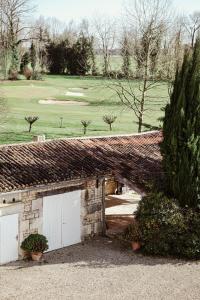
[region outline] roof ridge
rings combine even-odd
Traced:
[[[35,141],[25,142],[10,144],[2,144],[1,143],[0,148],[9,147],[21,146],[39,144],[43,144],[49,142],[63,141],[78,140],[85,140],[98,139],[96,140],[105,139],[114,138],[125,137],[144,136],[152,134],[162,132],[158,130],[153,130],[155,131],[149,131],[140,133],[126,134],[109,135],[101,136],[91,136],[75,137],[71,137],[52,139],[46,139],[46,140],[41,142]]]

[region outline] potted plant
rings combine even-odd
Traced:
[[[21,247],[24,252],[30,254],[33,261],[39,261],[41,258],[44,252],[44,251],[48,250],[48,242],[45,236],[38,234],[31,234],[22,242]]]
[[[133,222],[135,223],[129,225],[125,230],[123,234],[123,236],[124,240],[125,240],[131,243],[131,244],[133,251],[136,251],[140,249],[141,247],[141,234],[138,223],[137,222]]]

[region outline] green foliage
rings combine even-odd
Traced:
[[[36,80],[40,81],[43,80],[42,74],[40,72],[36,71],[34,71],[31,78],[32,80]]]
[[[19,62],[19,56],[18,47],[15,43],[11,48],[11,60],[10,73],[13,72],[17,73],[18,72]]]
[[[21,247],[23,250],[29,252],[29,253],[34,252],[39,252],[43,253],[44,251],[48,250],[48,242],[45,236],[38,234],[31,234],[22,242]]]
[[[163,130],[164,136],[164,140],[161,146],[163,157],[163,164],[166,177],[166,189],[173,197],[177,198],[181,206],[198,207],[200,206],[200,128],[200,40],[197,40],[195,47],[194,52],[192,57],[188,51],[185,55],[184,62],[181,70],[177,72],[170,103],[166,106]]]
[[[46,47],[47,57],[47,62],[49,70],[51,74],[64,74],[66,71],[67,64],[68,50],[68,41],[62,41],[58,43],[54,42],[50,42]]]
[[[167,255],[172,254],[173,244],[184,227],[184,219],[179,210],[179,208],[175,202],[167,198],[164,194],[160,193],[152,193],[147,196],[140,202],[139,207],[136,213],[136,219],[140,227],[144,252],[150,254],[163,255]]]
[[[37,60],[37,55],[36,48],[33,42],[32,43],[30,49],[30,58],[31,66],[33,70],[33,72],[35,71]]]
[[[200,213],[191,209],[182,209],[174,199],[170,199],[162,193],[152,192],[152,193],[143,198],[139,205],[136,215],[136,220],[138,223],[141,234],[141,241],[144,253],[152,255],[160,255],[165,256],[169,255],[174,256],[192,259],[200,258]]]
[[[191,259],[200,259],[200,213],[199,211],[195,211],[192,209],[187,210],[183,213],[185,222],[185,227],[181,234],[177,240],[174,247],[174,251],[177,255],[181,257],[185,257]]]
[[[95,51],[94,46],[94,37],[92,36],[90,40],[90,51],[91,67],[91,72],[93,76],[96,76],[98,73],[96,63]]]
[[[68,53],[67,68],[70,75],[85,75],[90,71],[91,67],[91,57],[93,61],[92,63],[94,69],[95,68],[94,63],[94,53],[92,47],[93,47],[93,43],[91,43],[90,39],[87,38],[81,35],[76,42],[72,47],[73,48],[68,48]]]
[[[29,52],[25,52],[23,56],[22,57],[20,67],[20,72],[23,73],[25,68],[26,67],[27,67],[30,62],[30,56]]]
[[[143,36],[141,38],[135,48],[135,55],[137,66],[137,77],[139,78],[143,76],[143,70],[147,64],[149,64],[148,69],[148,76],[150,77],[154,76],[157,70],[157,67],[159,54],[161,50],[161,32],[160,33],[158,29],[159,28],[154,28],[153,22],[150,22],[147,26],[146,30],[143,32]],[[162,27],[161,25],[160,29],[162,32]]]
[[[137,222],[133,222],[135,223],[129,225],[125,230],[122,237],[123,237],[124,240],[130,242],[140,242],[142,238],[141,233],[139,226]]]
[[[123,41],[121,54],[123,59],[122,71],[125,77],[125,78],[129,78],[129,77],[131,74],[131,56],[129,44],[128,39],[126,36]]]
[[[69,45],[68,41],[62,41],[58,43],[54,42],[50,42],[46,48],[47,52],[48,64],[50,73],[55,74],[61,74],[68,73],[71,75],[86,75],[91,69],[93,73],[96,73],[95,56],[93,46],[93,39],[86,38],[82,34],[73,45]]]

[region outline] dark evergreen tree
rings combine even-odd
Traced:
[[[70,60],[68,48],[68,41],[63,41],[58,43],[54,42],[50,42],[46,47],[47,58],[47,62],[50,73],[55,74],[63,74],[66,72],[67,62],[67,56]]]
[[[35,69],[37,62],[37,55],[36,48],[33,42],[31,43],[30,52],[30,58],[31,66],[33,70],[34,73]]]
[[[182,207],[188,206],[194,208],[200,207],[200,40],[197,40],[193,54],[188,51],[185,55],[184,62],[181,70],[177,72],[170,103],[166,107],[163,129],[164,140],[161,146],[163,157],[163,163],[166,181],[167,192],[177,199]]]
[[[23,56],[22,57],[20,67],[20,72],[23,73],[25,67],[27,67],[30,62],[30,56],[29,52],[25,52]]]
[[[129,44],[128,38],[125,35],[122,45],[121,55],[123,60],[122,71],[125,77],[128,78],[130,76],[131,72],[131,56]]]
[[[19,64],[19,55],[18,48],[16,44],[14,44],[11,48],[11,63],[10,70],[12,71],[14,71],[18,72]]]
[[[73,75],[85,75],[90,71],[91,67],[91,59],[90,61],[91,55],[91,43],[90,39],[85,37],[82,34],[78,39],[76,43],[71,47],[73,48],[68,48],[67,61],[67,68],[70,74]]]
[[[91,64],[91,71],[93,76],[97,75],[96,59],[95,55],[94,42],[94,37],[92,36],[90,40],[90,48]]]

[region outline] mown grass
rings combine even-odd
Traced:
[[[110,134],[108,127],[102,120],[103,115],[108,114],[113,114],[117,116],[117,120],[113,127],[113,134],[133,133],[137,132],[137,120],[132,111],[122,106],[118,96],[109,87],[109,81],[101,78],[56,76],[47,75],[43,81],[32,81],[20,80],[16,82],[10,82],[6,81],[0,83],[0,90],[7,101],[8,110],[6,120],[1,124],[0,135],[0,143],[14,143],[32,140],[33,135],[45,134],[47,138],[72,137],[83,135],[81,120],[91,120],[92,122],[88,130],[87,135],[93,135],[97,136]],[[165,83],[151,90],[151,96],[147,101],[144,121],[145,125],[143,129],[147,130],[153,129],[160,124],[158,120],[164,113],[160,110],[165,104],[168,99],[167,86]],[[37,102],[45,99],[54,99],[66,101],[70,100],[77,101],[77,105],[42,105]],[[27,133],[28,126],[23,117],[32,115],[39,116],[39,120],[34,124],[32,133]],[[71,88],[82,89],[84,97],[65,96],[65,95]],[[63,117],[63,128],[60,128],[60,117]],[[87,106],[81,106],[80,101],[89,103]],[[138,85],[138,81],[134,81],[133,85]]]

